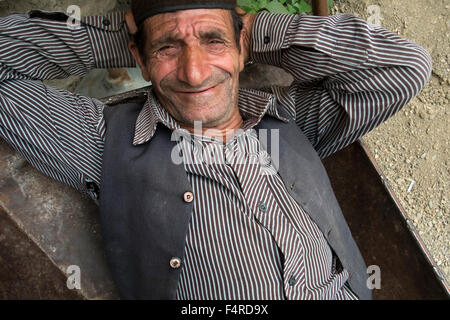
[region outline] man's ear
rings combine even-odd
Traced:
[[[148,64],[144,63],[143,58],[140,54],[138,48],[136,44],[133,40],[130,40],[129,44],[128,42],[128,47],[130,51],[141,70],[142,76],[145,81],[150,81],[150,77],[149,70],[147,69],[147,65]]]
[[[142,76],[146,81],[150,81],[149,73],[147,69],[145,61],[143,61],[143,57],[141,57],[139,50],[136,44],[133,40],[130,40],[129,44],[128,42],[128,47],[130,51],[141,70]],[[137,26],[136,25],[134,17],[131,11],[127,11],[125,14],[125,20],[128,30],[129,33],[132,39],[133,39],[136,34],[138,30]]]

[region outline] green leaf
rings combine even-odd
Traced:
[[[237,6],[241,8],[247,7],[245,8],[251,8],[254,3],[254,1],[252,0],[237,0]],[[244,8],[243,10],[245,11]]]
[[[293,14],[297,13],[297,8],[293,7],[291,4],[287,3],[286,4],[287,8],[289,12],[289,13]]]
[[[276,0],[273,0],[267,4],[265,8],[270,12],[275,13],[290,13],[281,3]]]
[[[297,8],[299,5],[301,0],[291,0],[291,3],[293,7]]]
[[[333,0],[327,0],[328,6],[330,10],[334,5]]]
[[[247,13],[251,13],[249,14],[255,13],[253,8],[251,8],[244,6],[237,6],[240,8],[246,12]]]
[[[238,0],[237,2],[237,6],[242,9],[247,13],[253,14],[258,12],[259,8],[260,9],[257,2],[253,0]]]
[[[258,10],[261,9],[266,8],[267,4],[268,4],[269,0],[256,0],[257,4]]]
[[[312,10],[311,6],[307,3],[306,4],[305,0],[301,0],[301,2],[296,6],[298,10],[299,13],[311,13],[312,11]]]

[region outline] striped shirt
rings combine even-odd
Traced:
[[[254,61],[279,66],[292,74],[295,80],[290,87],[272,87],[270,93],[246,89],[239,91],[239,108],[245,120],[243,130],[226,144],[205,137],[199,138],[201,149],[207,151],[213,161],[205,162],[192,144],[178,144],[186,160],[184,166],[195,197],[194,207],[186,238],[185,256],[177,293],[179,299],[357,299],[346,283],[348,271],[336,267],[337,259],[317,226],[288,193],[284,184],[274,168],[261,163],[261,147],[254,127],[266,113],[283,121],[278,112],[281,107],[292,117],[308,138],[320,156],[325,157],[353,142],[395,113],[421,90],[431,74],[431,59],[424,49],[382,28],[369,25],[357,17],[345,14],[328,17],[319,17],[262,13],[254,20],[251,56]],[[26,15],[14,15],[0,19],[0,135],[37,168],[53,178],[68,184],[95,198],[86,185],[91,181],[100,185],[101,162],[106,131],[102,102],[46,86],[41,80],[65,77],[71,74],[84,75],[89,69],[135,66],[127,47],[127,33],[121,12],[104,17],[84,17],[81,29],[71,31],[61,19],[30,18]],[[151,93],[137,119],[133,145],[150,141],[158,123],[180,132],[177,123]],[[260,174],[263,166],[265,171],[273,174]]]

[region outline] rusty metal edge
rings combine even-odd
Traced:
[[[151,86],[148,86],[133,90],[118,94],[98,99],[108,105],[114,105],[119,103],[123,103],[135,98],[139,97],[148,96],[149,89],[153,86],[149,85]]]
[[[396,194],[383,173],[380,167],[375,160],[366,143],[362,139],[358,139],[357,143],[358,142],[366,156],[378,174],[383,185],[385,189],[398,208],[407,226],[410,233],[411,234],[421,250],[424,254],[428,262],[431,266],[435,275],[439,281],[441,285],[446,291],[448,297],[450,298],[450,287],[448,282],[440,269],[437,265],[433,258],[419,234],[410,219]]]

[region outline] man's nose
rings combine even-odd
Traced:
[[[206,79],[208,79],[211,75],[211,69],[208,62],[208,58],[207,54],[201,47],[197,46],[188,46],[184,48],[184,49],[179,61],[178,72],[178,79],[183,82],[190,85],[192,87],[196,87],[202,90],[202,85]]]

